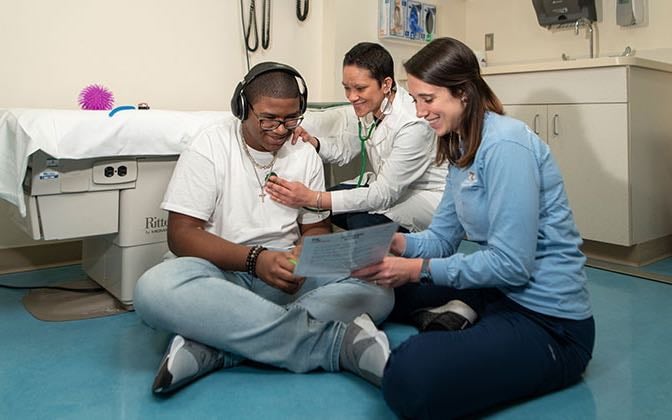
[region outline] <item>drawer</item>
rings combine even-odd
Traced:
[[[75,239],[84,237],[116,233],[118,229],[119,201],[119,191],[115,190],[103,191],[37,196],[25,196],[26,202],[27,214],[25,218],[21,217],[17,208],[11,216],[12,220],[35,240],[52,240]]]

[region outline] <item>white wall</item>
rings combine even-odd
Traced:
[[[153,108],[184,110],[228,110],[232,90],[245,73],[244,42],[242,38],[239,2],[232,0],[199,0],[191,3],[180,0],[118,0],[113,2],[98,0],[0,0],[0,107],[78,108],[77,95],[85,85],[101,83],[115,93],[116,105],[148,102]],[[295,2],[272,1],[271,47],[252,54],[252,64],[268,60],[286,62],[296,67],[307,80],[312,101],[343,100],[340,90],[340,65],[343,54],[358,41],[377,41],[377,16],[378,0],[315,0],[310,3],[310,13],[307,21],[299,22],[295,16]],[[464,0],[425,0],[438,5],[440,19],[437,33],[464,36]],[[422,44],[384,41],[401,66],[401,59],[411,56]],[[261,5],[258,1],[258,25],[261,32]]]
[[[566,53],[572,58],[587,58],[589,53],[589,42],[585,35],[585,29],[581,29],[579,36],[575,35],[574,28],[548,30],[538,25],[531,0],[464,0],[466,9],[466,29],[464,41],[472,48],[478,50],[484,50],[484,34],[495,33],[495,49],[487,53],[488,64],[492,65],[537,60],[544,61],[560,59],[562,54]],[[621,27],[616,24],[616,0],[597,0],[598,21],[595,26],[597,38],[596,51],[599,57],[621,53],[627,45],[636,50],[636,55],[672,62],[672,26],[669,22],[672,17],[672,0],[645,0],[648,4],[648,23],[643,26]]]
[[[148,102],[153,108],[187,110],[227,110],[234,84],[245,74],[244,47],[241,34],[239,2],[230,0],[200,0],[193,2],[181,0],[117,0],[112,2],[99,0],[0,0],[0,48],[2,52],[0,70],[0,107],[26,107],[77,108],[76,98],[81,88],[92,83],[101,83],[113,91],[118,105]],[[294,8],[277,1],[272,3],[272,49],[253,55],[253,63],[266,60],[288,61],[302,71],[309,83],[319,86],[321,67],[322,2],[311,2],[310,19],[300,24],[294,15]]]

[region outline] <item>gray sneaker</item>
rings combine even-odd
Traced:
[[[164,395],[169,394],[207,374],[222,367],[224,362],[224,355],[221,351],[197,342],[189,340],[180,335],[175,335],[170,341],[168,347],[160,365],[152,386],[152,391],[156,394]]]
[[[367,314],[362,314],[349,323],[345,332],[341,347],[339,358],[340,367],[358,375],[364,379],[379,387],[381,386],[383,371],[389,357],[390,349],[388,338],[383,331],[378,330],[370,316]]]

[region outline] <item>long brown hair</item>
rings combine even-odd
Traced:
[[[455,39],[446,37],[433,40],[403,64],[407,73],[429,84],[447,88],[452,96],[458,98],[466,98],[466,103],[459,129],[439,137],[439,141],[436,160],[439,165],[447,160],[458,167],[465,167],[472,164],[481,141],[481,137],[485,112],[489,111],[504,115],[503,107],[500,101],[481,76],[478,61],[471,49],[461,42]],[[458,135],[458,131],[462,133],[462,138]]]

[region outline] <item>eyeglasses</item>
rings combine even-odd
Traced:
[[[276,129],[282,124],[286,129],[290,131],[296,129],[300,125],[304,118],[303,116],[295,117],[284,119],[273,119],[260,117],[254,110],[250,105],[251,111],[259,121],[260,128],[264,131],[272,131]]]

